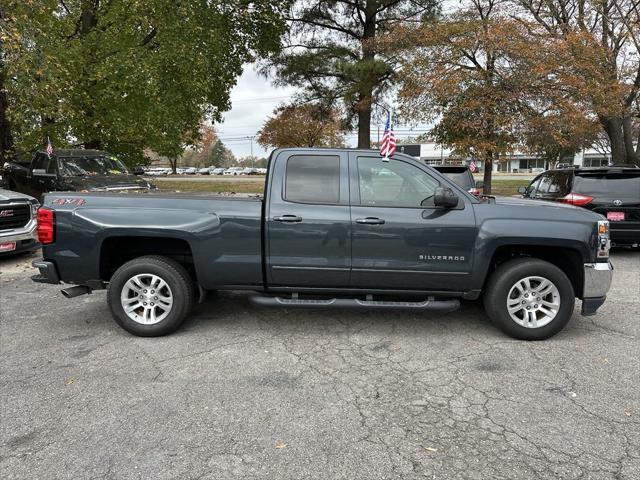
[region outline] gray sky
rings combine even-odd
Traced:
[[[218,134],[227,147],[231,149],[237,158],[250,155],[253,143],[253,154],[259,156],[267,156],[268,152],[263,149],[253,139],[253,142],[247,137],[255,136],[257,132],[272,113],[275,107],[282,103],[287,102],[296,91],[290,87],[282,88],[273,86],[270,80],[265,78],[257,73],[252,65],[246,65],[243,73],[231,93],[231,110],[225,114],[223,123],[214,125]],[[407,126],[394,125],[396,136],[399,140],[410,133]],[[347,144],[352,147],[357,145],[357,136],[355,132],[347,135]],[[372,140],[377,136],[377,128],[374,122],[372,126]],[[425,124],[416,126],[417,133],[423,133],[425,129]]]
[[[271,81],[259,75],[251,65],[246,65],[243,73],[231,93],[231,110],[225,114],[223,123],[214,125],[218,134],[227,147],[231,149],[237,158],[250,155],[252,141],[246,137],[254,136],[273,111],[276,106],[289,100],[295,91],[293,88],[277,88],[272,85]],[[253,140],[253,154],[259,156],[267,156],[268,153]]]

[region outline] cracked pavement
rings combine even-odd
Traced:
[[[579,479],[640,479],[640,252],[617,251],[611,256],[616,270],[610,297],[595,317],[580,317],[578,304],[568,328],[550,340],[532,343],[512,340],[491,326],[478,303],[466,303],[461,311],[449,315],[350,311],[262,309],[252,307],[243,293],[211,294],[177,333],[163,338],[136,338],[121,330],[111,319],[103,291],[69,300],[60,295],[58,286],[32,284],[29,256],[0,261],[0,476],[5,479],[55,478],[60,479],[232,479],[374,479],[523,479],[546,478]]]

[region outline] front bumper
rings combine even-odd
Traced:
[[[611,285],[613,273],[613,265],[609,262],[603,263],[588,263],[584,264],[584,281],[582,311],[582,315],[586,316],[595,314],[597,310],[604,302]]]
[[[610,236],[612,245],[617,246],[636,246],[640,244],[640,222],[610,222]]]
[[[54,263],[43,259],[39,259],[32,262],[32,266],[38,269],[40,273],[31,277],[32,281],[39,283],[43,283],[60,284],[60,278]]]
[[[15,250],[0,253],[0,254],[4,255],[16,253],[25,250],[38,248],[37,231],[37,223],[33,218],[28,224],[21,228],[7,231],[0,233],[0,244],[9,243],[15,243],[16,247]]]

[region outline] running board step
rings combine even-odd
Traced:
[[[460,307],[460,301],[456,299],[436,300],[432,298],[419,302],[397,301],[387,301],[365,300],[353,298],[311,299],[287,298],[263,295],[252,295],[248,298],[253,305],[265,307],[306,308],[339,308],[392,309],[405,310],[436,311],[445,313],[455,311]]]

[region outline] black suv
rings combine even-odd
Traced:
[[[477,196],[481,194],[484,185],[482,181],[476,182],[469,167],[468,166],[452,165],[432,165],[433,168],[444,175],[449,178],[458,185],[472,194]]]
[[[611,166],[609,167],[581,168],[567,168],[546,171],[535,178],[528,187],[519,187],[518,192],[528,198],[561,202],[583,207],[605,216],[610,222],[612,244],[616,245],[637,247],[640,243],[640,168],[634,167]]]

